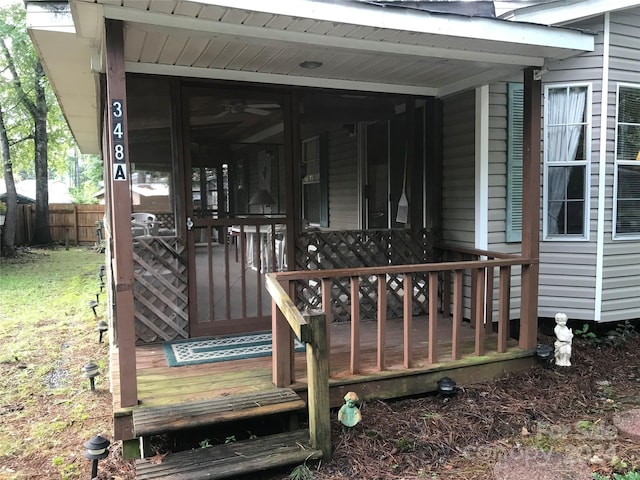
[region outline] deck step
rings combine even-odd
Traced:
[[[290,465],[301,464],[308,460],[322,458],[322,451],[309,448],[309,430],[298,430],[254,439],[219,445],[207,448],[171,453],[164,457],[161,462],[155,462],[151,459],[136,459],[136,480],[155,480],[169,478],[177,480],[221,479]]]
[[[303,409],[307,405],[292,389],[281,388],[255,393],[223,396],[208,400],[155,407],[148,407],[140,406],[133,411],[133,427],[135,437],[140,437],[191,428],[206,426],[229,421],[242,420]]]

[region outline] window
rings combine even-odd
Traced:
[[[640,237],[640,86],[635,85],[619,85],[617,97],[616,152],[614,215],[614,238]]]
[[[507,183],[506,242],[520,242],[522,235],[522,180],[523,158],[523,128],[524,92],[522,83],[508,83],[508,121],[507,144]]]
[[[588,196],[587,191],[588,167],[590,152],[590,88],[585,85],[566,85],[545,87],[544,118],[544,227],[544,239],[587,239]]]
[[[326,160],[323,154],[324,151],[323,144],[324,135],[308,138],[302,142],[302,208],[303,218],[307,224],[317,226],[328,226],[327,221],[327,175],[323,170],[326,165]]]

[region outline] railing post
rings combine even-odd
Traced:
[[[331,436],[329,390],[329,373],[326,328],[326,319],[324,313],[318,310],[313,310],[303,314],[309,324],[311,341],[306,346],[308,389],[308,399],[310,442],[311,447],[322,450],[324,460],[328,461],[331,456]]]
[[[292,384],[291,351],[292,350],[291,343],[292,343],[291,332],[287,321],[275,301],[272,301],[272,360],[273,364],[272,379],[275,386],[280,387],[284,387]],[[288,282],[279,282],[284,290],[288,292]]]

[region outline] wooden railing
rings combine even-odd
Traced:
[[[538,261],[517,256],[485,251],[464,251],[458,249],[456,255],[466,254],[488,258],[415,265],[390,265],[378,267],[284,272],[277,273],[273,278],[289,296],[292,310],[296,306],[292,300],[296,282],[314,280],[319,281],[322,294],[322,310],[326,316],[327,346],[330,352],[331,296],[332,284],[338,279],[348,277],[350,286],[351,329],[349,373],[354,374],[361,371],[360,358],[360,301],[351,301],[360,297],[360,278],[377,277],[377,359],[375,368],[378,372],[385,370],[385,337],[387,317],[387,277],[392,276],[402,278],[403,292],[413,292],[412,283],[415,275],[424,275],[428,280],[428,312],[429,322],[427,363],[432,364],[439,362],[437,343],[438,313],[452,317],[451,360],[461,359],[461,327],[467,302],[467,316],[475,332],[474,354],[480,356],[485,354],[485,332],[494,330],[492,310],[494,290],[494,271],[499,269],[497,339],[496,352],[505,352],[509,333],[510,307],[510,289],[513,266],[526,266]],[[291,384],[295,379],[293,364],[293,347],[289,340],[274,345],[274,384],[281,386]],[[413,295],[404,294],[403,334],[403,367],[409,369],[414,363],[412,345]],[[273,337],[289,338],[281,331],[287,324],[278,320],[283,313],[274,307],[273,316]],[[535,340],[521,335],[519,339],[520,347],[530,349]],[[470,279],[470,293],[465,300],[465,276]],[[529,321],[530,315],[521,315],[521,322]],[[521,325],[521,332],[536,330],[525,328]],[[454,249],[442,248],[452,254]]]
[[[306,344],[307,373],[308,387],[308,400],[310,443],[311,447],[322,450],[325,461],[331,457],[331,437],[329,391],[329,370],[326,319],[323,311],[308,311],[303,314],[296,308],[288,294],[283,287],[275,278],[273,274],[266,274],[266,286],[273,299],[273,352],[278,352],[273,358],[274,376],[286,375],[286,371],[292,368],[293,353],[291,332],[295,333],[299,340]]]
[[[273,383],[280,387],[291,385],[295,380],[295,364],[293,334],[307,346],[307,372],[311,442],[326,452],[330,451],[329,400],[328,382],[331,351],[331,300],[332,283],[346,276],[349,280],[351,323],[349,372],[354,375],[361,370],[360,347],[360,278],[377,277],[377,352],[375,369],[380,372],[387,368],[385,354],[387,311],[386,304],[389,275],[402,278],[402,292],[413,292],[403,297],[403,369],[411,369],[414,364],[412,329],[414,293],[412,283],[415,276],[428,279],[428,333],[427,364],[439,363],[438,340],[438,313],[451,317],[451,360],[461,359],[462,327],[465,302],[465,276],[470,279],[470,294],[466,300],[470,305],[470,322],[475,334],[473,356],[485,355],[485,333],[494,329],[492,314],[494,271],[499,269],[497,339],[496,352],[502,353],[507,350],[510,314],[510,291],[512,267],[536,264],[538,260],[503,253],[439,246],[444,258],[456,258],[456,261],[414,265],[389,265],[373,267],[271,273],[266,275],[266,286],[273,299],[272,316],[273,350]],[[297,281],[320,280],[322,309],[300,312],[294,301]],[[536,341],[521,334],[518,346],[529,351]],[[535,328],[525,328],[522,324],[532,317],[521,312],[521,332],[535,331]]]

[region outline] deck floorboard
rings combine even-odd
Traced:
[[[228,395],[249,394],[277,389],[272,383],[271,356],[169,368],[161,345],[137,346],[136,354],[139,405],[156,406],[207,400]],[[385,371],[379,372],[376,365],[377,324],[373,321],[362,322],[360,330],[361,367],[356,378],[349,374],[350,325],[346,323],[334,323],[331,328],[330,381],[332,385],[362,377],[362,381],[377,376],[385,378],[396,375],[413,375],[419,370],[439,369],[444,365],[455,364],[464,365],[473,355],[474,330],[465,323],[462,329],[462,359],[451,362],[451,320],[442,318],[438,319],[438,364],[428,364],[428,320],[422,316],[413,320],[413,368],[408,371],[403,368],[403,332],[401,319],[388,319],[387,324],[385,355]],[[122,409],[119,404],[119,391],[117,349],[112,349],[111,376],[115,415],[126,413],[129,409]],[[296,390],[305,390],[306,358],[304,353],[295,353]],[[497,343],[497,334],[488,334],[484,340],[486,352],[495,352]],[[509,340],[507,353],[504,358],[509,358],[509,353],[519,355],[516,340]]]

